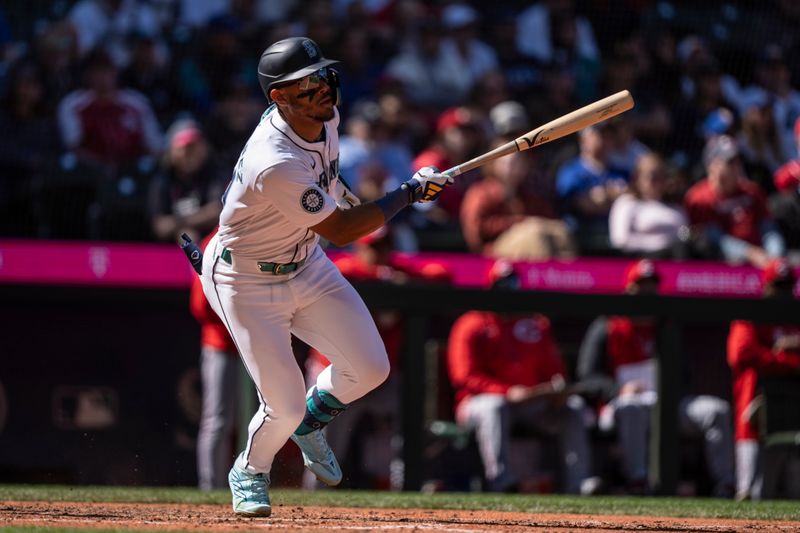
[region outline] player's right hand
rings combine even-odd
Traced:
[[[417,171],[408,182],[411,183],[417,182],[419,186],[414,186],[413,197],[413,201],[424,202],[431,202],[438,198],[445,187],[453,184],[453,178],[448,175],[440,173],[436,167],[430,166],[426,166]]]

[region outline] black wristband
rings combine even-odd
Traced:
[[[417,200],[417,196],[422,188],[417,180],[412,179],[402,184],[399,188],[388,193],[383,197],[374,202],[382,211],[384,215],[384,221],[387,222],[396,215],[403,209]]]
[[[423,188],[421,183],[416,178],[412,178],[402,184],[400,188],[405,188],[409,193],[409,205],[418,201],[422,198],[423,194]]]

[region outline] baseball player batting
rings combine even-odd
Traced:
[[[290,437],[301,450],[305,466],[325,484],[337,485],[343,474],[321,430],[353,402],[381,384],[389,374],[387,354],[375,324],[361,298],[319,247],[320,236],[341,247],[379,228],[409,204],[434,200],[453,179],[432,167],[425,167],[394,191],[373,202],[362,204],[338,175],[339,82],[334,60],[324,58],[315,41],[301,37],[277,41],[263,52],[258,67],[258,79],[270,104],[242,151],[225,194],[217,235],[210,241],[203,256],[201,279],[205,296],[228,329],[258,392],[260,407],[249,423],[247,444],[228,473],[234,512],[244,515],[270,516],[270,470],[276,453]],[[308,392],[291,348],[291,333],[327,356],[331,362]]]

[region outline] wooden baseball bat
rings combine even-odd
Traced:
[[[584,128],[611,118],[631,109],[634,105],[634,101],[629,91],[624,90],[564,115],[532,130],[516,139],[494,149],[486,153],[447,170],[443,173],[454,177],[485,164],[490,161],[515,152],[522,151],[566,136]]]

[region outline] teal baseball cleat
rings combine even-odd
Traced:
[[[291,438],[298,446],[301,450],[304,461],[304,465],[322,482],[330,486],[338,485],[342,479],[342,472],[340,467],[332,450],[328,444],[321,430],[316,430],[304,435],[293,434]]]
[[[269,474],[251,474],[238,466],[238,457],[228,475],[229,485],[232,493],[233,509],[236,514],[251,516],[271,516],[271,507],[268,492],[270,481]]]

